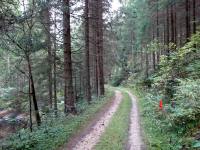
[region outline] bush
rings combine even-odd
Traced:
[[[196,124],[194,125],[198,124],[198,121],[196,120],[200,120],[200,80],[192,80],[188,79],[186,80],[179,80],[180,84],[176,87],[176,91],[174,99],[176,104],[175,107],[173,114],[171,116],[172,119],[171,119],[175,125],[179,125],[180,126],[184,124],[190,124],[191,126],[191,123]]]
[[[66,116],[65,114],[58,113],[57,117],[52,113],[44,115],[42,118],[43,119],[42,124],[39,128],[34,128],[33,132],[30,132],[29,129],[23,129],[21,130],[17,133],[12,135],[3,141],[0,141],[0,149],[7,150],[49,150],[56,149],[63,145],[64,143],[68,141],[70,137],[74,134],[91,119],[94,115],[94,114],[98,112],[102,106],[106,104],[108,99],[111,99],[114,93],[113,91],[108,91],[110,92],[106,93],[106,97],[102,97],[101,100],[91,101],[93,102],[89,105],[85,102],[80,102],[77,104],[79,115],[75,116],[71,115]]]
[[[163,56],[161,57],[161,61],[159,65],[159,69],[157,73],[154,76],[154,86],[159,92],[164,94],[169,98],[173,98],[174,95],[176,91],[175,91],[174,87],[176,87],[178,83],[177,80],[182,79],[199,79],[200,71],[200,52],[199,54],[200,46],[199,42],[200,40],[200,32],[198,32],[192,36],[191,41],[187,43],[182,47],[172,52],[171,52],[169,56]]]
[[[0,88],[0,99],[6,100],[10,100],[14,98],[16,94],[17,93],[16,88],[8,87],[10,88]]]

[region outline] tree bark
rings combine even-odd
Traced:
[[[99,85],[99,91],[100,89],[99,93],[100,95],[104,95],[105,91],[104,84],[104,75],[103,58],[103,4],[102,0],[98,0],[97,7],[98,5],[98,19],[97,36],[97,49],[98,63]]]
[[[177,14],[176,10],[177,8],[175,3],[174,7],[174,11],[175,9],[174,14],[174,42],[177,46]]]
[[[58,111],[57,106],[57,78],[56,80],[57,76],[57,68],[56,59],[57,55],[56,54],[57,48],[57,44],[56,39],[57,41],[56,30],[57,27],[56,22],[56,18],[55,16],[54,34],[55,34],[54,37],[54,44],[53,59],[54,57],[53,61],[54,59],[53,66],[53,79],[54,93],[54,109],[56,116],[57,114],[57,109]]]
[[[193,34],[196,33],[196,0],[192,0],[193,4]]]
[[[97,49],[97,36],[98,18],[98,3],[97,5],[98,0],[89,0],[89,23],[90,21],[89,28],[89,38],[90,38],[89,42],[90,58],[91,66],[89,67],[93,68],[90,70],[92,74],[91,73],[91,77],[92,81],[91,80],[92,85],[92,89],[91,89],[96,96],[100,95],[99,94],[99,85],[98,80],[99,82],[98,73],[98,66]]]
[[[38,108],[36,96],[34,83],[32,73],[32,69],[30,60],[30,56],[28,54],[26,57],[28,65],[29,77],[30,82],[31,92],[33,103],[34,108],[35,112],[36,121],[38,126],[40,126],[41,122],[41,119],[39,113],[39,109]]]
[[[53,84],[52,79],[53,81],[52,76],[52,55],[51,42],[50,27],[50,13],[49,4],[49,0],[47,0],[46,5],[43,11],[43,14],[42,19],[43,19],[46,37],[46,43],[48,54],[48,72],[47,70],[48,74],[48,83],[49,99],[49,105],[51,109],[53,105],[52,96],[53,98],[52,90],[53,92],[52,82]]]
[[[152,55],[153,68],[154,72],[156,68],[156,54],[155,56],[156,52],[154,51],[153,50]],[[156,40],[155,39],[155,32],[154,34],[155,31],[154,26],[154,22],[153,20],[152,29],[152,41]]]
[[[149,76],[149,63],[148,56],[148,52],[145,53],[146,57],[146,78],[150,77]]]
[[[85,62],[86,78],[86,98],[89,104],[90,104],[91,100],[91,92],[90,77],[90,56],[89,41],[89,4],[88,0],[85,0]]]
[[[169,20],[169,6],[167,6],[166,15],[166,24],[167,22],[166,27],[167,28],[166,39],[167,51],[167,55],[168,57],[170,53],[169,48],[170,39],[169,36],[170,38],[170,33]]]
[[[64,109],[65,113],[76,113],[75,105],[75,101],[73,87],[72,69],[71,49],[71,41],[70,24],[70,8],[69,1],[71,0],[63,0],[63,7],[64,5],[63,12],[63,30],[64,48],[64,83],[65,81],[64,93],[65,105]]]
[[[189,0],[185,0],[185,14],[186,28],[186,40],[188,43],[190,35],[191,34],[190,31],[191,30],[190,23],[190,4]]]
[[[30,77],[28,81],[29,81],[29,115],[30,123],[29,127],[31,132],[32,132],[32,101],[31,94],[32,96],[31,91],[31,84]]]
[[[157,13],[159,13],[158,9],[159,7],[158,0],[157,0],[156,5],[156,36],[158,44],[159,42],[159,14]],[[160,58],[160,50],[158,50],[156,54],[157,54],[157,64],[159,64]]]
[[[173,4],[171,4],[170,11],[171,15],[170,13],[171,23],[171,42],[174,43],[175,43],[174,36],[175,38],[175,36],[174,32],[175,34],[174,29],[174,15]]]

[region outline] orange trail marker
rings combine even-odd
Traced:
[[[162,98],[159,103],[159,107],[161,111],[163,108],[163,103]]]

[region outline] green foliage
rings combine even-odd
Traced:
[[[151,77],[153,85],[151,89],[147,91],[146,96],[141,96],[140,104],[144,127],[148,126],[148,129],[145,129],[146,134],[148,141],[150,149],[155,149],[152,147],[156,146],[158,149],[162,147],[162,149],[179,149],[183,147],[190,149],[194,149],[199,144],[194,144],[195,139],[192,137],[193,129],[198,127],[200,118],[200,101],[199,97],[200,85],[200,68],[200,55],[199,51],[200,47],[200,32],[198,32],[192,36],[190,42],[186,43],[182,48],[177,49],[175,45],[171,44],[170,48],[174,50],[170,52],[170,56],[162,56],[158,71],[153,75]],[[159,100],[162,98],[164,102],[164,112],[158,110]],[[165,129],[169,134],[162,136]]]
[[[157,40],[153,40],[155,41],[151,41],[148,45],[147,43],[146,49],[147,47],[148,52],[156,52],[160,50],[165,48],[166,46],[161,43],[160,44]]]
[[[200,86],[200,80],[192,80],[186,79],[188,80],[180,80],[180,82],[179,86],[177,86],[175,95],[174,100],[175,98],[175,107],[173,110],[173,112],[170,117],[171,120],[175,125],[182,126],[184,125],[190,128],[194,126],[197,126],[199,122],[198,120],[200,120],[200,99],[199,101],[200,93],[199,94]]]
[[[161,57],[161,61],[159,65],[159,69],[158,73],[153,77],[155,77],[154,82],[154,86],[162,93],[166,93],[164,94],[172,99],[174,92],[175,94],[174,87],[177,86],[179,81],[176,79],[188,79],[186,78],[194,79],[198,79],[200,74],[200,55],[199,51],[200,43],[199,45],[200,37],[200,32],[197,32],[196,34],[191,37],[191,41],[189,42],[184,46],[175,51],[171,52],[169,56],[163,56]]]
[[[173,131],[175,130],[171,130],[171,124],[172,123],[168,122],[166,113],[163,113],[163,112],[159,110],[159,101],[161,97],[158,95],[143,91],[142,89],[138,89],[134,88],[133,90],[136,95],[138,96],[139,100],[139,105],[141,117],[141,120],[142,126],[144,130],[145,142],[149,150],[161,150],[159,149],[166,150],[170,150],[168,149],[176,150],[180,149],[181,145],[178,135]],[[167,133],[167,134],[164,133],[168,132]]]
[[[111,83],[112,86],[116,87],[120,85],[126,78],[127,76],[127,72],[123,70],[120,70],[120,72],[116,73],[112,76]]]
[[[200,141],[195,141],[192,146],[194,148],[200,148]]]
[[[102,106],[106,104],[108,99],[111,99],[114,93],[110,91],[106,94],[106,97],[104,97],[100,100],[96,101],[92,101],[91,105],[87,105],[86,101],[84,105],[85,106],[78,104],[77,106],[80,114],[76,116],[71,115],[67,116],[63,115],[65,114],[61,114],[58,116],[54,116],[53,114],[49,114],[49,115],[44,117],[43,122],[43,123],[40,128],[35,128],[33,132],[30,132],[27,128],[26,130],[22,129],[17,133],[11,136],[5,140],[1,142],[0,149],[13,150],[46,150],[51,150],[56,149],[63,145],[64,143],[68,141],[70,137],[74,134],[83,126],[94,117],[94,114],[98,112]]]
[[[7,87],[9,88],[1,88],[0,91],[0,99],[6,100],[10,100],[14,98],[16,95],[16,89],[11,87]]]

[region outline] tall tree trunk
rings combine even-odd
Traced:
[[[182,46],[184,42],[182,41],[184,41],[183,36],[182,32],[183,33],[182,23],[180,19],[179,20],[179,25],[178,23],[179,29],[179,35],[180,33],[179,38],[180,48]]]
[[[174,15],[173,4],[171,4],[170,10],[171,24],[171,42],[174,43],[175,42],[174,37],[175,36],[174,31]]]
[[[28,81],[29,81],[29,115],[30,123],[29,127],[31,132],[32,132],[32,101],[31,94],[32,96],[31,91],[31,84],[30,77]]]
[[[169,20],[169,6],[167,6],[166,15],[166,20],[167,18],[166,23],[167,23],[166,26],[167,30],[166,37],[167,51],[167,55],[168,57],[170,53],[169,49],[169,47],[170,37],[169,39],[170,35],[170,31]]]
[[[78,96],[77,85],[77,76],[75,71],[74,73],[74,96],[76,100]]]
[[[144,64],[143,57],[143,53],[144,52],[140,51],[140,67],[142,72],[143,68],[143,62]]]
[[[56,18],[55,16],[55,20],[54,24],[55,22],[54,29],[54,44],[53,59],[54,57],[53,62],[54,60],[53,65],[53,79],[54,93],[54,109],[56,116],[57,114],[57,78],[56,80],[57,76],[57,70],[56,59],[57,55],[56,54],[57,48],[57,44],[56,39],[57,41],[56,30],[57,26],[56,24],[57,20],[56,22]]]
[[[146,78],[150,77],[149,76],[149,63],[148,56],[148,52],[145,53],[146,57]]]
[[[153,65],[153,69],[155,72],[156,66],[156,57],[155,53],[157,53],[153,51],[152,53]],[[155,39],[155,34],[154,36],[155,29],[154,28],[154,24],[152,24],[152,41],[156,40]],[[153,22],[154,22],[154,21],[153,20]]]
[[[97,4],[98,0],[89,0],[89,20],[90,24],[89,28],[90,34],[89,33],[90,37],[89,43],[90,49],[89,47],[90,53],[90,58],[91,64],[93,69],[91,69],[92,74],[91,79],[92,77],[92,90],[97,97],[99,94],[99,87],[98,80],[99,82],[98,73],[98,66],[97,49],[97,34],[98,20],[97,18],[98,14],[97,12],[98,8]]]
[[[99,83],[99,89],[100,95],[104,95],[105,91],[104,86],[104,75],[103,58],[103,4],[102,0],[98,0],[98,19],[97,36],[97,49],[98,63]]]
[[[91,92],[90,77],[90,56],[89,41],[89,4],[88,0],[85,0],[85,62],[86,78],[86,98],[89,104],[91,101]]]
[[[75,105],[75,101],[73,87],[72,69],[71,51],[71,41],[70,24],[70,8],[69,1],[71,0],[63,0],[63,4],[64,8],[63,9],[63,30],[64,48],[64,80],[65,84],[64,91],[65,106],[64,109],[65,113],[76,113]]]
[[[36,96],[34,83],[32,73],[32,69],[31,64],[30,57],[28,54],[26,57],[28,65],[29,77],[30,82],[31,92],[33,103],[34,108],[35,112],[35,116],[36,120],[38,126],[40,126],[41,122],[41,119],[39,113],[39,109],[38,108]]]
[[[159,42],[159,13],[158,15],[159,11],[158,12],[159,7],[158,0],[157,0],[156,5],[156,36],[158,44]],[[160,59],[160,50],[158,50],[157,53],[157,65],[159,63]]]
[[[186,18],[185,16],[186,26],[186,41],[188,41],[191,33],[190,30],[191,30],[190,23],[190,1],[189,0],[185,0],[185,12],[186,10],[185,14]]]
[[[167,45],[166,34],[167,33],[166,30],[167,29],[166,26],[166,20],[164,16],[163,27],[163,41],[164,45]],[[161,49],[161,55],[164,54],[166,54],[166,49],[165,47],[162,51]]]
[[[52,101],[53,103],[52,98],[53,96],[52,92],[53,94],[52,90],[53,92],[52,83],[52,55],[51,42],[50,27],[50,13],[49,4],[50,4],[49,0],[47,0],[46,5],[43,11],[43,17],[42,17],[44,24],[45,31],[46,37],[46,43],[48,54],[48,83],[49,99],[49,105],[51,109],[52,107]]]
[[[97,46],[95,49],[95,62],[94,60],[95,64],[95,67],[94,65],[95,68],[94,67],[95,72],[95,87],[94,85],[95,91],[97,96],[99,96],[99,72],[98,63],[98,59],[97,54],[98,56],[97,51]]]
[[[196,33],[196,0],[192,0],[193,4],[193,34]]]
[[[177,14],[176,10],[177,8],[175,3],[174,8],[174,42],[177,46]]]

